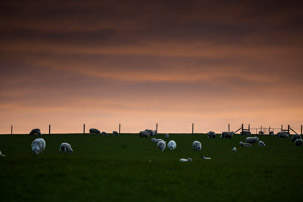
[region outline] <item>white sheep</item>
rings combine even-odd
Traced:
[[[175,141],[174,140],[170,140],[167,145],[167,147],[171,150],[172,150],[176,149],[176,145],[177,146]]]
[[[206,160],[211,160],[211,157],[207,157],[203,155],[202,158]]]
[[[178,161],[183,162],[188,162],[192,161],[192,158],[188,157],[190,158],[184,159],[186,158],[182,158]]]
[[[233,132],[222,132],[221,136],[219,137],[223,138],[227,139],[227,138],[231,139],[233,136]]]
[[[162,151],[164,151],[166,147],[166,142],[163,140],[162,140],[157,143],[157,147]]]
[[[246,139],[246,143],[248,143],[252,144],[256,143],[259,139],[258,137],[247,137]]]
[[[232,151],[236,152],[238,150],[236,149],[238,148],[234,147],[233,146]]]
[[[45,149],[46,145],[46,144],[45,140],[42,138],[37,138],[32,142],[31,146],[32,148],[32,152],[35,154],[39,154],[41,152],[42,154]]]
[[[201,151],[202,146],[201,142],[197,141],[194,141],[192,145],[194,150],[197,151]]]
[[[152,138],[151,141],[155,143],[158,143],[160,141],[165,141],[162,139]]]
[[[280,138],[278,137],[283,138],[289,138],[289,134],[285,132],[278,132],[277,134],[277,138]]]
[[[212,138],[214,139],[216,137],[216,133],[212,131],[209,131],[207,134],[209,139]]]
[[[298,139],[302,138],[299,136],[301,135],[295,134],[293,136],[292,134],[292,139],[293,143],[296,139]]]
[[[163,135],[165,136],[164,137],[167,139],[169,138],[169,134],[167,133]]]
[[[140,131],[139,134],[140,137],[144,137],[148,138],[149,136],[149,132],[145,131]]]
[[[259,141],[258,144],[259,147],[263,147],[267,145],[262,141]]]
[[[251,147],[253,146],[249,143],[243,143],[241,140],[240,145],[243,146],[247,147]]]
[[[68,143],[62,143],[60,146],[59,150],[60,152],[73,153],[73,149],[72,149],[70,144]]]
[[[303,141],[302,139],[296,139],[295,142],[296,147],[297,146],[302,145]]]
[[[0,156],[5,157],[7,155],[4,155],[0,150]]]

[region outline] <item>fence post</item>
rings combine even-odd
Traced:
[[[250,132],[250,123],[248,126],[248,132]]]
[[[11,125],[11,136],[13,133],[13,125]]]
[[[49,136],[51,133],[51,124],[49,124]]]
[[[288,125],[288,134],[290,134],[290,125]]]
[[[228,132],[230,132],[230,124],[228,124]]]
[[[85,134],[85,124],[83,124],[83,134]]]
[[[156,131],[158,134],[158,123],[156,123]]]
[[[242,122],[241,128],[241,132],[243,132],[243,129],[244,127]]]
[[[194,134],[194,123],[192,123],[192,134]]]
[[[283,130],[283,125],[281,125],[281,133]]]
[[[119,123],[119,136],[121,132],[121,123]]]
[[[301,138],[303,134],[302,135],[303,130],[303,126],[301,124]]]

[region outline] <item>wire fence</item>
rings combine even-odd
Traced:
[[[47,124],[38,127],[40,129],[42,134],[60,134],[89,133],[89,129],[92,128],[101,129],[100,132],[104,131],[111,134],[114,130],[120,133],[138,133],[143,130],[147,129],[156,130],[160,133],[202,134],[208,133],[209,131],[213,131],[217,133],[221,133],[227,131],[237,131],[238,135],[242,130],[249,130],[253,134],[260,134],[265,135],[276,134],[282,131],[287,132],[290,134],[302,134],[302,125],[298,127],[290,126],[289,125],[285,128],[281,127],[252,127],[248,126],[248,129],[244,129],[243,125],[238,125],[232,126],[229,124],[225,126],[219,127],[209,127],[206,125],[194,123],[190,124],[179,124],[175,128],[170,125],[161,124],[163,125],[155,124],[144,124],[136,126],[132,125],[117,123],[118,124],[109,123],[100,125],[96,124],[79,124],[75,125]],[[16,125],[12,125],[8,126],[0,126],[0,135],[15,134],[29,134],[31,130],[37,127],[29,126],[24,127]]]

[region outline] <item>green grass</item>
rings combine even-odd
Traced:
[[[266,136],[259,137],[268,145],[262,149],[255,145],[251,148],[244,148],[239,146],[239,142],[245,140],[244,136],[237,135],[231,140],[217,138],[213,140],[207,139],[206,135],[192,135],[186,134],[170,135],[170,139],[174,139],[177,143],[177,149],[173,151],[166,150],[162,153],[150,139],[140,138],[136,135],[130,135],[124,134],[117,137],[110,136],[106,137],[95,135],[68,135],[43,135],[47,145],[44,154],[36,156],[31,153],[31,143],[35,137],[29,136],[0,136],[0,150],[8,156],[0,158],[0,201],[302,201],[300,190],[303,185],[303,146],[297,147],[289,140]],[[74,150],[74,154],[65,154],[59,153],[59,145],[63,142],[69,142]],[[193,151],[191,145],[194,139],[202,142],[202,152]],[[186,163],[182,163],[177,160],[183,158],[191,157],[194,161]],[[200,158],[202,154],[210,156],[213,160],[204,160]],[[231,150],[234,145],[239,150],[235,153]],[[157,136],[163,138],[162,134]]]

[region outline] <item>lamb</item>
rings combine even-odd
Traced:
[[[247,147],[251,147],[253,146],[249,143],[243,143],[241,140],[240,145],[243,146]]]
[[[90,135],[91,134],[100,134],[100,131],[98,129],[92,128],[89,130]]]
[[[219,137],[223,138],[227,139],[227,138],[231,139],[233,136],[233,132],[222,132],[221,136]]]
[[[258,144],[259,147],[263,147],[267,145],[262,141],[259,141]]]
[[[108,136],[108,134],[107,133],[103,131],[101,134],[104,136]]]
[[[163,140],[162,140],[157,143],[157,147],[162,151],[164,151],[166,147],[166,142]]]
[[[238,150],[236,149],[238,148],[234,147],[233,146],[232,151],[236,152]]]
[[[171,150],[172,150],[176,149],[176,145],[177,146],[175,141],[174,140],[170,140],[167,145],[167,147]]]
[[[163,135],[165,136],[164,137],[167,139],[169,138],[169,134],[167,133]]]
[[[302,145],[303,141],[302,139],[296,139],[295,142],[296,147],[297,146]]]
[[[60,152],[73,153],[73,149],[72,149],[70,144],[68,143],[62,143],[60,146],[59,150]]]
[[[202,145],[201,146],[201,142],[197,141],[194,141],[192,145],[193,146],[193,150],[197,151],[201,151]]]
[[[212,131],[209,131],[207,134],[209,139],[212,138],[214,139],[216,137],[216,133]]]
[[[182,162],[191,162],[192,160],[193,159],[189,157],[188,159],[182,158],[178,161]]]
[[[280,138],[278,137],[283,138],[289,138],[289,134],[285,132],[278,132],[277,134],[277,138]]]
[[[120,134],[116,131],[113,131],[113,137],[114,135],[118,136]]]
[[[39,154],[40,152],[43,153],[44,149],[45,151],[46,144],[45,140],[42,138],[36,138],[32,143],[32,152],[35,154]]]
[[[248,143],[252,144],[256,143],[259,139],[258,137],[247,137],[246,139],[246,143]]]
[[[149,133],[146,131],[140,131],[139,134],[140,137],[144,137],[148,138],[149,137]]]
[[[292,139],[293,143],[296,139],[300,139],[300,135],[296,134],[294,135],[292,135]]]

